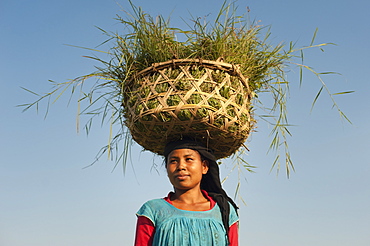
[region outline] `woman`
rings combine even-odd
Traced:
[[[211,245],[224,246],[228,245],[233,246],[238,245],[238,224],[237,207],[222,188],[219,176],[219,168],[215,158],[211,151],[203,145],[198,142],[188,139],[185,139],[169,143],[165,148],[164,152],[167,174],[170,181],[174,188],[174,192],[170,192],[167,197],[160,199],[156,199],[146,202],[140,209],[137,214],[138,218],[136,233],[135,246],[170,246],[196,245],[213,246]]]

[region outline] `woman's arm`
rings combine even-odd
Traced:
[[[137,223],[136,231],[135,242],[134,246],[152,246],[155,229],[155,228],[152,221],[146,217],[144,216],[138,216]]]
[[[237,222],[233,224],[229,227],[229,229],[228,236],[230,244],[228,245],[231,246],[238,246],[238,222]]]

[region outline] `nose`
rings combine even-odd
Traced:
[[[182,170],[186,170],[186,165],[185,161],[180,159],[178,162],[177,170],[179,171]]]

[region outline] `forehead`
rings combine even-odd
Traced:
[[[168,154],[168,158],[174,157],[189,156],[199,156],[200,158],[200,155],[198,151],[190,149],[176,149],[172,151],[171,151],[169,155]]]

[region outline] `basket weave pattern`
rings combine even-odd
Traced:
[[[230,64],[217,61],[195,60],[183,59],[154,64],[137,74],[130,84],[125,88],[124,97],[124,102],[126,125],[129,129],[134,140],[144,148],[155,153],[162,154],[165,145],[170,141],[176,140],[182,137],[192,137],[202,142],[214,151],[216,158],[222,158],[230,156],[245,142],[253,126],[254,121],[251,116],[250,107],[251,96],[247,81],[239,71],[237,67]]]

